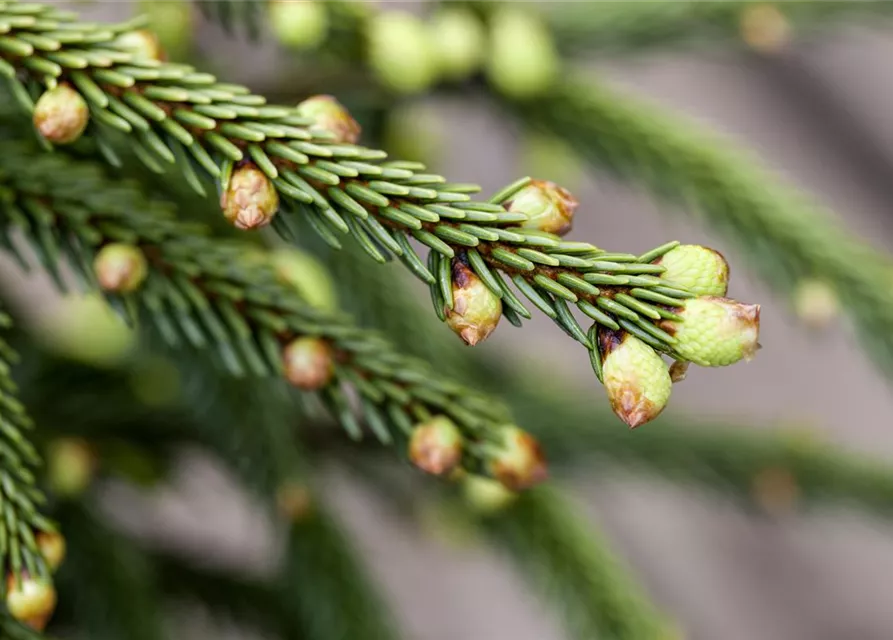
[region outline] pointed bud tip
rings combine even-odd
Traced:
[[[452,266],[452,284],[453,305],[452,309],[445,309],[446,323],[467,345],[474,346],[486,339],[496,328],[502,316],[502,302],[473,271],[460,260],[454,260]]]
[[[535,179],[502,203],[508,211],[524,213],[529,218],[519,226],[527,229],[531,229],[563,236],[571,230],[573,218],[579,202],[568,190],[550,181]]]
[[[242,230],[256,229],[270,224],[279,207],[279,197],[275,186],[263,172],[251,163],[246,163],[235,169],[224,192],[221,196],[220,203],[225,217],[236,227]]]
[[[636,428],[656,418],[664,409],[668,402],[672,389],[672,381],[668,367],[659,355],[648,345],[634,336],[621,332],[603,331],[602,344],[609,339],[603,360],[603,382],[612,409],[617,416],[631,428]]]

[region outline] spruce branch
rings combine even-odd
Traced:
[[[265,257],[239,244],[231,246],[206,239],[190,225],[176,222],[161,205],[147,201],[131,185],[110,183],[95,164],[69,162],[62,154],[42,154],[26,143],[7,143],[0,164],[4,197],[0,203],[0,228],[6,249],[16,247],[10,237],[14,229],[25,237],[60,283],[60,259],[67,258],[89,286],[96,284],[90,264],[108,254],[108,248],[125,248],[128,259],[138,256],[145,264],[142,284],[132,292],[110,295],[124,311],[135,310],[172,345],[211,349],[225,368],[236,376],[289,374],[289,367],[305,365],[283,362],[283,356],[296,341],[312,338],[328,346],[332,376],[316,389],[329,410],[353,438],[361,438],[363,420],[383,443],[393,443],[395,426],[403,436],[413,433],[414,425],[438,414],[450,415],[462,431],[467,443],[465,465],[494,472],[506,453],[501,446],[510,419],[503,405],[433,372],[425,362],[397,353],[380,334],[355,327],[347,316],[321,311],[305,303],[296,291],[280,281]],[[354,390],[359,410],[355,412],[345,392]]]
[[[522,179],[484,202],[471,201],[476,185],[448,184],[442,176],[426,173],[419,163],[387,160],[385,152],[353,145],[355,135],[334,124],[351,119],[336,103],[324,114],[304,103],[295,108],[266,105],[264,98],[183,65],[166,64],[116,48],[115,36],[129,26],[106,29],[78,24],[46,6],[5,3],[0,15],[7,34],[0,42],[0,66],[20,104],[33,113],[36,126],[46,138],[64,143],[83,130],[112,163],[113,139],[124,135],[135,153],[157,172],[172,164],[200,194],[205,192],[202,176],[216,179],[225,216],[238,228],[250,229],[270,224],[285,237],[293,236],[296,219],[307,220],[331,246],[340,247],[339,235],[350,233],[373,259],[382,262],[397,256],[429,286],[436,313],[471,345],[486,337],[502,315],[516,326],[531,314],[504,276],[535,306],[591,352],[597,375],[601,375],[596,332],[600,327],[623,332],[680,361],[692,358],[678,347],[674,332],[686,300],[695,296],[689,288],[659,277],[666,269],[655,261],[676,245],[671,242],[639,256],[605,251],[587,243],[565,241],[549,231],[562,232],[566,227],[543,227],[539,215],[543,202],[519,197],[527,188],[546,189],[544,185]],[[567,194],[550,191],[555,207],[577,206]],[[411,237],[430,249],[426,264],[408,241]],[[574,307],[595,324],[586,332],[574,313]]]
[[[535,101],[506,101],[528,126],[545,129],[564,139],[593,165],[624,180],[648,187],[657,198],[665,199],[714,228],[737,248],[766,283],[789,296],[803,280],[827,282],[856,326],[856,333],[875,362],[888,373],[893,373],[893,299],[887,293],[893,274],[893,261],[844,229],[842,225],[806,196],[780,183],[755,158],[685,119],[668,113],[666,109],[623,94],[595,80],[569,77]]]
[[[17,360],[17,355],[0,334],[0,501],[2,513],[0,520],[0,570],[4,579],[11,574],[21,580],[29,576],[49,580],[49,568],[42,554],[39,543],[41,533],[56,532],[56,527],[40,512],[46,498],[36,485],[34,472],[40,461],[39,455],[29,439],[29,432],[33,430],[34,425],[18,398],[18,389],[11,377],[11,367]],[[0,310],[0,330],[11,328],[11,319]]]

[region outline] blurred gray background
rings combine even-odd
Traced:
[[[678,618],[683,637],[701,640],[889,640],[893,635],[893,527],[841,511],[819,516],[752,519],[719,502],[658,483],[617,476],[609,482],[580,479],[569,487],[593,521],[605,530],[655,600]],[[688,53],[653,53],[625,62],[599,62],[602,72],[614,83],[700,121],[754,151],[783,179],[813,194],[858,233],[889,250],[893,238],[893,35],[840,27],[818,41],[800,44],[772,60],[718,49]],[[789,301],[776,298],[750,276],[732,248],[680,213],[663,210],[643,194],[591,174],[577,192],[582,203],[572,236],[611,249],[640,252],[670,239],[713,245],[728,255],[733,266],[730,296],[762,304],[762,350],[752,363],[714,371],[695,370],[674,391],[673,410],[733,419],[754,429],[798,425],[815,430],[844,447],[893,458],[893,392],[855,345],[848,327],[841,321],[820,332],[806,331],[791,313]],[[398,519],[372,496],[333,468],[329,486],[338,512],[349,526],[409,638],[420,640],[549,640],[562,637],[556,622],[504,561],[481,550],[452,545]],[[192,460],[183,464],[182,483],[155,496],[136,496],[122,488],[111,488],[111,498],[146,501],[164,517],[130,522],[151,536],[153,523],[178,521],[198,550],[218,550],[221,556],[270,562],[274,540],[246,498],[231,491],[224,477],[205,462]],[[450,145],[439,169],[455,181],[472,181],[492,190],[520,175],[517,141],[496,114],[482,105],[445,101],[437,104]],[[518,331],[507,326],[480,348],[492,354],[546,363],[595,404],[607,402],[580,349],[547,321],[537,320]],[[204,24],[199,37],[227,78],[260,89],[275,76],[274,52],[222,39],[219,30]],[[22,295],[43,307],[41,278],[24,281],[8,262],[0,261],[4,278],[17,279]],[[131,8],[123,3],[94,5],[90,10],[106,19],[127,16]],[[661,429],[659,420],[644,429]]]

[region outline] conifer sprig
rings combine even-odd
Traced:
[[[222,366],[236,376],[289,374],[283,348],[302,338],[314,338],[330,348],[332,375],[315,388],[326,406],[352,437],[360,438],[364,422],[383,443],[392,443],[396,432],[408,437],[417,423],[439,414],[448,415],[458,425],[466,442],[464,463],[478,470],[489,468],[504,454],[499,445],[509,419],[505,406],[435,373],[426,363],[400,354],[379,334],[354,326],[347,316],[318,310],[304,302],[296,291],[278,279],[266,256],[238,244],[231,246],[208,239],[191,225],[175,221],[163,205],[145,200],[131,185],[108,181],[96,165],[68,160],[63,154],[44,154],[27,142],[7,142],[0,163],[0,245],[24,259],[24,252],[15,250],[14,231],[25,237],[59,284],[65,286],[59,268],[65,259],[90,287],[96,285],[94,270],[111,248],[125,248],[127,256],[138,255],[146,266],[137,287],[108,295],[124,312],[140,317],[155,326],[171,345],[208,348],[219,357]],[[356,392],[360,411],[353,410],[347,390]]]
[[[34,113],[43,135],[68,141],[71,131],[54,129],[43,120],[68,99],[69,113],[89,111],[88,136],[111,162],[116,162],[112,141],[121,134],[150,169],[161,172],[173,165],[199,193],[205,193],[203,175],[216,179],[227,216],[241,229],[271,224],[285,237],[292,236],[298,215],[309,222],[328,243],[340,248],[339,236],[350,233],[374,260],[385,261],[396,256],[429,285],[436,312],[444,320],[454,312],[453,279],[455,268],[474,274],[500,303],[491,305],[517,326],[532,313],[502,276],[507,276],[522,295],[592,353],[597,345],[572,311],[575,307],[598,326],[631,333],[654,348],[677,358],[674,337],[664,322],[680,321],[677,311],[692,294],[686,288],[659,278],[664,268],[651,262],[673,247],[673,242],[641,255],[608,252],[586,243],[565,241],[552,234],[524,228],[529,213],[503,205],[526,181],[521,181],[485,202],[470,199],[479,189],[475,185],[450,184],[418,163],[388,160],[384,152],[351,144],[297,108],[267,105],[265,99],[240,86],[218,83],[214,77],[188,66],[163,63],[117,48],[115,37],[124,27],[106,29],[74,23],[71,17],[43,5],[0,3],[0,74],[5,75],[21,105]],[[409,242],[410,237],[431,249],[425,262]]]

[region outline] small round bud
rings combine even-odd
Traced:
[[[660,325],[676,337],[675,351],[686,360],[701,366],[726,366],[742,360],[751,360],[758,349],[760,306],[755,304],[746,304],[720,297],[704,296],[685,301],[684,306],[679,312],[683,322],[665,321]]]
[[[321,263],[309,254],[292,248],[274,251],[271,255],[273,266],[279,279],[295,289],[306,302],[322,310],[331,311],[337,309],[337,304],[335,286],[329,273]]]
[[[334,371],[334,365],[330,348],[327,342],[319,338],[311,337],[304,337],[293,340],[285,349],[283,355],[285,375],[290,384],[301,389],[310,391],[317,390],[325,386],[331,381]]]
[[[604,330],[599,333],[599,347],[602,359],[603,381],[613,412],[632,429],[655,419],[665,408],[671,393],[672,383],[667,365],[651,347],[636,337],[621,331]]]
[[[838,296],[832,287],[820,280],[808,279],[799,283],[794,292],[794,308],[798,317],[813,329],[821,329],[826,327],[838,317],[840,309]]]
[[[97,464],[95,452],[86,441],[74,438],[58,438],[49,443],[46,458],[48,483],[52,492],[59,497],[76,498],[83,494],[89,487],[94,477]]]
[[[488,337],[496,329],[502,314],[502,302],[473,271],[459,259],[452,262],[452,283],[453,309],[446,309],[446,323],[468,346],[474,346]]]
[[[298,115],[305,117],[312,118],[316,126],[335,135],[335,141],[339,143],[348,143],[353,144],[358,141],[361,131],[361,127],[352,117],[349,111],[335,98],[329,95],[317,95],[301,102],[297,107]]]
[[[294,480],[289,480],[279,487],[276,493],[276,503],[279,514],[285,519],[291,522],[296,522],[300,521],[308,515],[312,509],[313,503],[311,492],[305,484]]]
[[[524,9],[508,5],[504,5],[491,16],[490,49],[488,63],[488,71],[491,81],[505,95],[516,98],[530,98],[545,92],[557,76],[560,60],[550,33],[536,15]]]
[[[36,537],[36,541],[40,552],[45,559],[50,570],[54,572],[59,568],[64,560],[66,553],[66,542],[64,537],[58,532],[39,532]]]
[[[518,491],[529,488],[545,480],[548,475],[547,467],[544,455],[539,444],[531,435],[512,425],[503,426],[498,436],[498,442],[489,453],[487,466],[490,473],[506,488],[513,491]]]
[[[226,219],[239,229],[250,230],[268,225],[279,209],[279,197],[275,187],[265,174],[251,163],[239,167],[233,172],[226,189],[221,196],[220,204]]]
[[[306,0],[273,0],[269,5],[269,22],[276,38],[284,45],[291,48],[301,50],[307,50],[316,48],[324,42],[329,28],[328,13],[323,3]]]
[[[435,79],[435,69],[434,58],[427,30],[423,22],[411,14],[400,11],[387,11],[377,15],[368,22],[368,58],[371,69],[381,82],[395,92],[407,94],[418,93],[428,88]]]
[[[140,29],[122,34],[114,41],[114,45],[125,50],[133,55],[134,59],[141,60],[148,60],[163,61],[166,57],[159,40],[158,36],[152,31],[145,29]]]
[[[31,577],[23,573],[18,585],[15,578],[11,573],[7,577],[7,585],[6,605],[11,616],[31,628],[39,631],[44,629],[57,604],[57,594],[51,582],[41,579]]]
[[[666,268],[660,277],[685,288],[696,295],[715,296],[723,296],[727,293],[729,278],[729,266],[722,254],[712,249],[697,245],[679,245],[653,262]]]
[[[776,53],[786,46],[791,40],[791,27],[786,17],[777,7],[771,4],[748,4],[743,10],[740,21],[740,32],[742,40],[751,48],[762,53]]]
[[[448,418],[444,416],[436,416],[430,420],[415,427],[410,438],[409,447],[409,457],[411,462],[420,469],[432,475],[445,475],[457,467],[462,458],[463,438],[457,426]]]
[[[36,102],[33,114],[33,122],[38,132],[47,140],[52,143],[61,145],[70,144],[78,140],[85,130],[89,120],[89,111],[87,103],[81,95],[69,85],[64,83],[44,92]]]
[[[520,225],[520,227],[555,234],[560,236],[565,234],[571,230],[573,217],[579,203],[569,191],[552,182],[540,180],[533,180],[530,184],[517,192],[508,200],[501,203],[508,211],[525,213],[529,219]]]
[[[121,293],[129,293],[139,288],[148,275],[148,267],[144,254],[135,246],[119,243],[113,243],[105,246],[99,251],[94,261],[94,271],[100,285],[105,291]]]
[[[517,500],[518,494],[507,489],[502,483],[487,477],[475,475],[467,475],[462,482],[462,488],[465,501],[472,510],[483,515],[488,515],[500,512],[507,508]]]
[[[484,27],[479,18],[472,12],[464,8],[445,6],[434,15],[430,23],[434,53],[440,72],[445,78],[455,81],[466,79],[479,69],[484,59],[486,46],[486,35]]]

